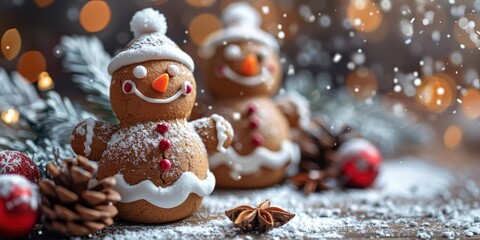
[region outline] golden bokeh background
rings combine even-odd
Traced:
[[[281,60],[286,80],[290,74],[306,72],[311,81],[325,81],[322,85],[328,85],[328,89],[342,89],[357,102],[367,104],[379,99],[387,106],[404,106],[407,115],[431,125],[443,138],[442,144],[449,149],[457,149],[472,131],[467,130],[480,126],[480,89],[478,52],[480,48],[480,17],[477,13],[480,9],[478,1],[453,1],[381,0],[341,0],[337,1],[309,0],[250,0],[250,4],[258,11],[262,19],[262,28],[276,38],[281,46]],[[84,101],[70,80],[71,76],[63,72],[59,57],[63,54],[56,46],[63,35],[84,35],[98,37],[104,44],[107,52],[113,54],[124,47],[132,37],[129,27],[129,22],[134,12],[144,7],[152,7],[164,13],[169,25],[167,35],[192,56],[196,65],[195,75],[201,89],[205,60],[198,55],[198,49],[209,35],[222,27],[220,12],[235,0],[139,0],[125,1],[103,0],[60,1],[50,0],[6,0],[0,11],[1,56],[0,65],[8,71],[17,71],[42,92],[54,89],[80,101]],[[8,109],[0,109],[2,119],[15,122],[15,112]]]

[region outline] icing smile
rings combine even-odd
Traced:
[[[249,77],[243,76],[238,74],[229,67],[228,64],[225,64],[220,67],[219,72],[219,73],[225,77],[229,80],[240,85],[242,85],[250,87],[255,87],[261,84],[266,83],[271,83],[273,79],[272,78],[270,72],[267,67],[262,67],[261,71],[258,75]]]
[[[131,80],[126,80],[122,85],[123,92],[126,94],[130,94],[133,93],[138,97],[148,102],[158,104],[165,103],[169,103],[174,101],[183,95],[188,95],[192,92],[193,88],[192,84],[188,81],[185,81],[182,85],[180,89],[173,95],[167,98],[163,99],[159,99],[147,97],[136,88],[136,83]]]

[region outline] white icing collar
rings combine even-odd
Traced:
[[[164,188],[158,187],[150,180],[145,180],[135,185],[131,185],[126,182],[122,174],[113,175],[117,183],[114,188],[114,189],[120,193],[121,197],[120,203],[128,203],[140,200],[144,200],[160,208],[173,208],[182,204],[188,197],[192,193],[194,193],[201,197],[207,196],[214,190],[215,184],[215,176],[208,170],[206,179],[202,180],[197,177],[193,172],[184,172],[173,185]]]
[[[215,153],[209,157],[209,164],[211,169],[217,168],[221,165],[225,165],[231,169],[231,174],[233,179],[238,179],[238,176],[243,175],[250,175],[255,173],[262,167],[267,167],[271,169],[277,169],[283,166],[290,161],[293,163],[298,162],[300,158],[300,151],[298,145],[286,140],[284,140],[281,145],[281,149],[275,152],[263,147],[257,147],[253,152],[248,155],[243,156],[238,154],[233,147],[229,147],[225,153]]]

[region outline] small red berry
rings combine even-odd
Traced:
[[[162,171],[168,171],[171,167],[172,165],[170,160],[166,159],[162,159],[160,162],[159,166]]]
[[[169,128],[169,127],[168,123],[159,123],[157,126],[156,130],[158,130],[156,131],[162,134],[168,132]]]
[[[169,149],[170,149],[171,145],[170,141],[167,139],[162,139],[159,144],[159,146],[160,150],[165,151]]]
[[[255,104],[252,103],[248,105],[247,110],[247,114],[250,115],[256,112],[257,110],[257,108]]]
[[[263,143],[264,139],[262,135],[257,133],[256,133],[252,135],[251,143],[255,146],[259,146]]]

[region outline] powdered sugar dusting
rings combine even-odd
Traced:
[[[123,128],[113,135],[108,143],[107,149],[104,153],[103,156],[115,154],[121,152],[129,152],[133,154],[127,159],[134,161],[147,161],[151,159],[146,159],[148,153],[155,150],[157,146],[159,141],[163,139],[163,136],[157,132],[155,130],[157,123],[153,122],[149,122],[147,123],[143,123],[137,124],[127,128]],[[174,138],[169,139],[173,145],[177,142]]]
[[[154,160],[156,159],[149,159],[149,156],[155,155],[154,152],[158,152],[158,144],[164,138],[169,140],[171,144],[171,148],[168,150],[171,154],[169,159],[172,163],[172,168],[175,168],[180,165],[179,159],[176,157],[188,152],[194,157],[195,151],[192,151],[188,146],[184,146],[183,142],[186,138],[190,141],[200,143],[201,139],[192,127],[187,123],[185,119],[177,119],[166,122],[152,122],[140,123],[126,128],[122,128],[113,135],[108,143],[107,148],[102,157],[103,160],[108,156],[115,156],[115,161],[131,161],[135,163],[145,162]],[[169,125],[169,131],[163,134],[156,131],[156,126],[161,123],[165,123]],[[164,176],[171,177],[178,173],[174,171],[166,171]]]

